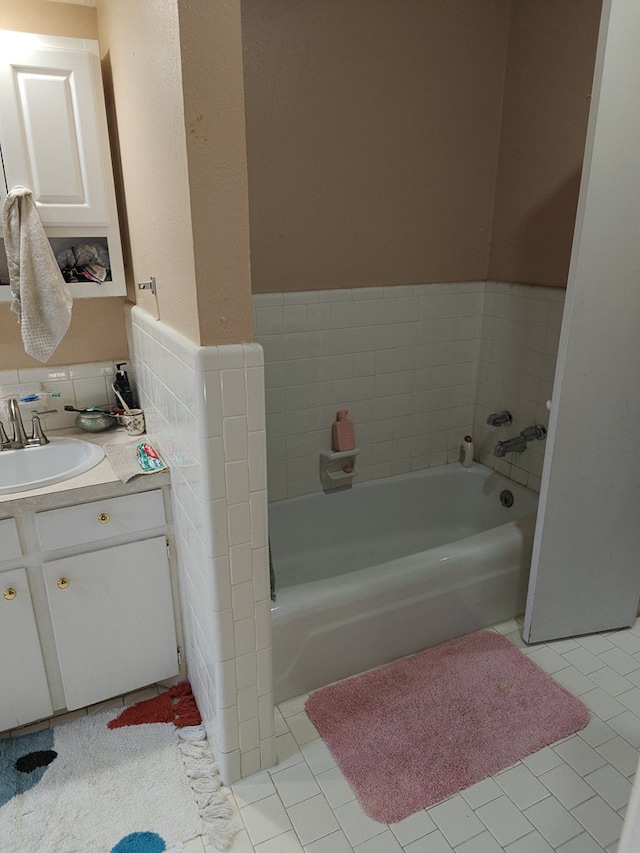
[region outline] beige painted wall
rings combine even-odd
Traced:
[[[4,29],[53,35],[97,39],[98,36],[96,10],[91,7],[53,3],[48,0],[0,0],[0,29]]]
[[[177,0],[102,0],[98,12],[100,41],[114,106],[120,149],[121,184],[127,215],[133,281],[156,277],[157,298],[146,291],[135,293],[139,305],[198,345],[215,345],[251,340],[248,215],[239,1],[209,4]]]
[[[486,278],[507,43],[509,0],[402,0],[350,0],[323,0],[304,4],[294,0],[244,0],[245,87],[250,197],[252,279],[254,292],[477,279]]]
[[[240,0],[203,3],[196,0],[179,0],[179,15],[184,105],[192,228],[196,272],[198,315],[201,343],[206,346],[252,341],[249,224]]]
[[[493,278],[563,286],[566,282],[599,20],[600,0],[402,0],[351,0],[325,0],[302,4],[294,0],[244,0],[245,89],[249,167],[252,278],[254,292]],[[503,94],[506,114],[501,131]]]
[[[55,365],[123,358],[128,353],[124,319],[124,298],[102,298],[93,300],[78,300],[74,303],[72,324],[65,338],[47,364]],[[0,29],[96,39],[98,34],[96,10],[88,7],[52,3],[47,0],[0,0]],[[19,326],[7,303],[1,303],[0,308],[0,369],[11,369],[43,366],[24,352]]]
[[[489,278],[566,287],[582,164],[602,0],[513,0],[511,8],[508,58]]]
[[[157,278],[157,299],[148,291],[140,291],[134,296],[139,305],[197,344],[199,337],[195,275],[183,108],[177,0],[104,0],[98,10],[100,42],[112,123],[117,126],[121,178],[128,229],[132,276],[134,282],[146,281],[152,275]]]

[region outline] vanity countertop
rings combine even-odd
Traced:
[[[17,509],[43,510],[69,503],[77,503],[145,491],[169,485],[170,477],[168,469],[148,475],[137,476],[125,483],[118,478],[106,456],[97,466],[76,477],[41,488],[0,495],[0,518],[13,514]],[[122,429],[115,428],[99,433],[91,433],[77,429],[67,429],[52,431],[49,437],[74,437],[102,445],[111,444],[137,444],[144,440],[149,440],[147,436],[130,436]]]

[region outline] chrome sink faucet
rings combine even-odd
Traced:
[[[505,441],[499,441],[494,448],[493,454],[497,457],[502,458],[508,453],[513,452],[523,452],[526,448],[527,442],[535,440],[543,440],[546,436],[546,428],[541,424],[536,424],[527,427],[517,436]]]
[[[48,444],[49,441],[44,432],[38,414],[34,412],[32,416],[32,434],[30,438],[27,437],[18,403],[15,398],[11,398],[8,402],[8,406],[9,422],[12,428],[12,437],[9,439],[0,423],[0,450],[11,449],[21,449],[33,446],[40,446]]]
[[[9,417],[10,423],[13,429],[13,435],[10,444],[12,449],[24,448],[27,443],[27,438],[18,404],[16,398],[10,398],[8,405]]]

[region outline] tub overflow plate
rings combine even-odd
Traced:
[[[503,506],[508,508],[512,506],[514,502],[514,498],[513,494],[510,490],[506,489],[500,493],[500,501]]]

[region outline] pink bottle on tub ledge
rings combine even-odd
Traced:
[[[332,450],[336,452],[350,451],[355,449],[355,435],[353,422],[347,419],[348,410],[341,410],[337,412],[336,419],[332,426]]]

